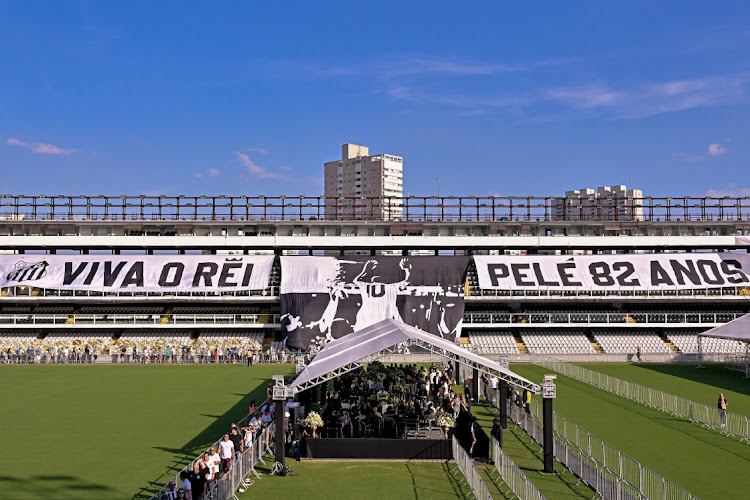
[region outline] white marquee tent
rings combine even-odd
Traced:
[[[499,363],[464,349],[454,343],[435,335],[423,331],[396,320],[387,319],[333,341],[326,345],[292,383],[290,387],[296,392],[310,388],[360,367],[367,357],[371,360],[398,353],[398,347],[411,346],[418,346],[452,361],[457,361],[469,367],[491,375],[495,375],[502,380],[510,382],[520,388],[525,388],[536,394],[540,393],[539,385],[519,376]]]
[[[699,339],[703,337],[710,337],[742,341],[750,341],[750,313],[722,325],[711,329],[705,332],[699,334]]]

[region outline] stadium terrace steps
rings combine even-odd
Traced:
[[[596,340],[593,335],[590,331],[586,332],[584,332],[591,345],[597,354],[601,354],[604,352],[602,348],[598,342]]]
[[[172,313],[172,308],[167,308],[161,318],[161,324],[168,324],[170,320],[170,316]]]
[[[75,315],[80,313],[80,308],[78,307],[76,307],[70,315],[67,321],[66,320],[66,324],[74,324],[75,322]]]
[[[263,340],[262,346],[262,350],[265,352],[272,347],[271,346],[275,340],[273,336],[266,336]]]
[[[673,354],[674,353],[679,353],[681,352],[676,345],[673,344],[669,339],[664,332],[657,332],[659,336],[665,344],[669,347]]]
[[[513,336],[516,343],[521,354],[527,354],[529,353],[528,349],[524,343],[520,333],[513,332]]]

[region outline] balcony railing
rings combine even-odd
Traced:
[[[276,314],[133,314],[73,314],[69,315],[59,314],[12,314],[10,315],[0,315],[0,328],[4,327],[66,325],[86,325],[121,326],[138,325],[159,327],[170,326],[190,326],[199,325],[222,326],[246,326],[255,325],[276,326],[280,325],[280,315]]]
[[[687,313],[663,312],[604,313],[517,313],[511,312],[489,313],[466,312],[464,316],[464,324],[474,327],[485,325],[489,327],[501,327],[506,326],[521,327],[535,325],[619,325],[625,327],[635,325],[652,325],[656,326],[673,325],[679,326],[690,325],[714,325],[726,323],[745,315],[745,313],[722,312],[718,313],[701,312]]]
[[[750,197],[646,197],[642,198],[616,197],[571,204],[563,197],[511,196],[505,197],[483,196],[336,197],[282,196],[271,197],[225,196],[134,196],[0,195],[0,219],[32,221],[314,221],[383,220],[398,222],[465,221],[500,222],[523,221],[719,221],[748,220],[750,216]]]
[[[244,299],[257,298],[278,299],[281,288],[275,285],[263,290],[235,291],[208,291],[204,290],[192,291],[182,291],[170,290],[148,291],[110,290],[105,291],[97,290],[65,290],[30,287],[8,287],[0,288],[0,300],[7,298],[21,299],[28,298],[42,298],[46,297],[59,298],[91,299],[112,298],[133,298],[137,299],[150,298],[177,298],[181,300],[200,299]]]

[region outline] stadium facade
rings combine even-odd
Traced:
[[[0,248],[5,254],[36,261],[36,256],[176,256],[223,256],[268,255],[273,261],[266,286],[257,289],[219,290],[204,286],[193,289],[47,288],[26,281],[2,287],[0,328],[5,339],[99,335],[111,340],[133,335],[178,337],[190,343],[204,337],[252,335],[268,348],[283,339],[282,330],[281,257],[336,255],[376,260],[390,256],[409,256],[411,261],[429,256],[466,256],[468,261],[462,296],[464,312],[458,328],[461,343],[485,354],[522,359],[527,353],[585,355],[620,360],[640,350],[654,359],[671,359],[697,352],[696,334],[750,312],[750,292],[744,281],[700,281],[684,287],[657,286],[594,288],[581,286],[557,287],[542,279],[541,285],[482,288],[478,257],[515,256],[528,259],[544,255],[566,258],[623,255],[720,255],[746,255],[750,245],[750,198],[633,197],[631,192],[623,199],[632,206],[596,214],[560,214],[557,198],[521,197],[392,197],[68,196],[5,196],[0,207]],[[745,344],[718,340],[703,347],[706,352],[744,355]],[[383,220],[381,206],[399,206],[398,220]],[[612,203],[622,208],[622,201],[612,196]]]

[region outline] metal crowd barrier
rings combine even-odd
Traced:
[[[457,440],[454,435],[452,438],[452,448],[454,460],[462,474],[463,474],[476,500],[492,500],[492,497],[484,481],[479,473],[474,466],[472,460]]]
[[[511,492],[520,500],[547,500],[536,487],[526,476],[523,472],[503,451],[498,441],[493,436],[492,441],[492,454],[495,470],[499,473],[499,478],[509,487]]]
[[[261,478],[254,468],[259,463],[265,464],[263,457],[266,452],[271,450],[273,444],[272,433],[276,426],[272,423],[256,436],[251,448],[246,448],[237,460],[233,460],[231,472],[224,473],[218,481],[214,480],[212,487],[206,494],[206,498],[210,497],[214,500],[227,500],[231,498],[236,498],[235,492],[242,487],[247,488],[250,484],[250,477]],[[174,482],[178,490],[180,482],[180,472],[185,471],[190,472],[195,462],[203,457],[203,451],[191,463],[173,475],[170,480]],[[160,500],[165,499],[169,481],[150,499],[151,500]],[[238,427],[245,427],[252,415],[248,415],[238,422]],[[218,450],[220,439],[205,449],[213,447]]]
[[[723,421],[720,409],[678,396],[621,379],[548,357],[535,361],[535,364],[554,371],[571,378],[644,405],[693,422],[726,435],[738,438],[743,442],[750,444],[750,418],[726,411]]]
[[[697,497],[599,439],[584,429],[569,421],[554,411],[554,437],[553,456],[577,477],[597,492],[597,495],[606,500],[655,499],[668,500],[699,500]],[[541,403],[532,399],[530,414],[506,399],[506,406],[510,420],[531,436],[534,441],[543,447],[543,428]],[[486,386],[485,394],[491,395],[489,400],[494,407],[499,408],[499,391],[493,390]]]

